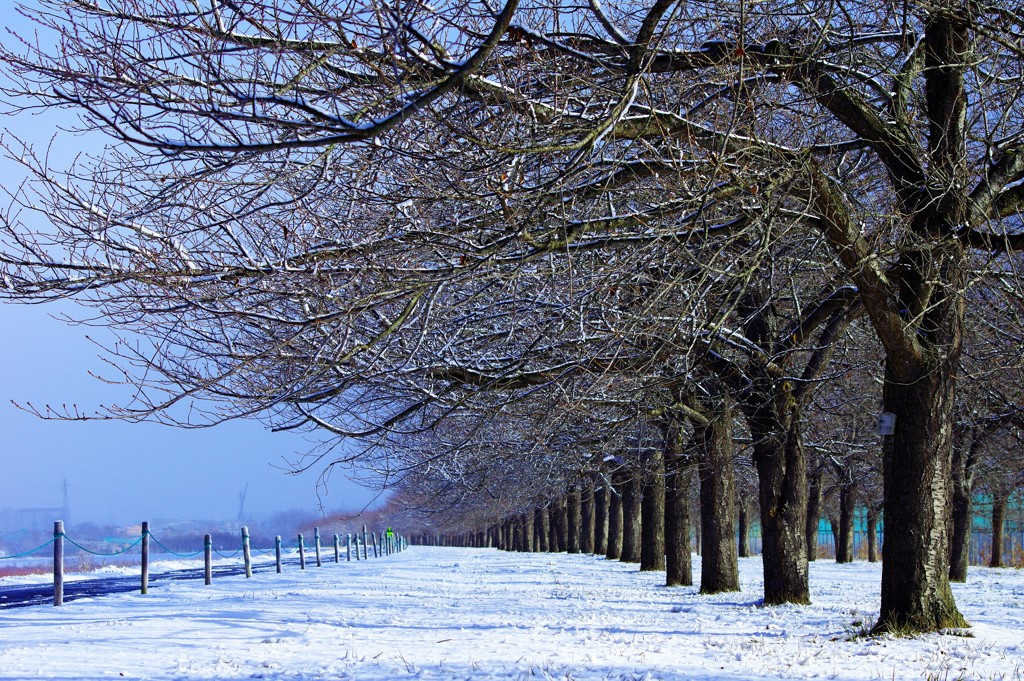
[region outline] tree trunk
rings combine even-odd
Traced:
[[[623,486],[622,502],[623,512],[623,534],[622,549],[620,560],[624,562],[639,562],[641,550],[641,521],[642,490],[637,474],[632,471]]]
[[[821,515],[821,507],[822,493],[821,484],[824,470],[818,468],[809,475],[806,527],[806,540],[808,561],[813,561],[817,559],[819,530]]]
[[[533,513],[525,513],[520,516],[520,522],[523,528],[523,545],[522,550],[525,552],[533,552],[535,541]]]
[[[594,553],[595,541],[595,502],[593,486],[589,482],[582,488],[581,495],[581,524],[580,553],[590,554]]]
[[[552,552],[560,552],[564,551],[565,541],[565,533],[563,524],[564,520],[563,501],[559,498],[549,504],[549,550]]]
[[[738,502],[738,556],[745,558],[751,556],[749,533],[750,535],[749,520],[749,501],[745,498],[741,498]]]
[[[950,524],[952,505],[952,453],[956,378],[962,346],[967,296],[969,258],[955,232],[967,223],[970,202],[967,173],[967,93],[965,56],[973,50],[971,23],[952,13],[930,11],[923,27],[923,81],[928,124],[927,175],[902,192],[909,202],[903,213],[912,216],[896,268],[895,308],[879,304],[880,287],[860,293],[886,351],[883,406],[896,417],[894,435],[886,437],[883,453],[885,493],[881,604],[876,631],[925,632],[964,627],[968,623],[957,609],[949,582]]]
[[[991,518],[992,528],[992,551],[989,566],[995,568],[1004,566],[1003,556],[1004,546],[1004,538],[1005,518],[1008,502],[1008,495],[1004,494],[993,495]]]
[[[949,576],[951,581],[963,583],[967,581],[970,552],[970,541],[972,521],[972,507],[971,492],[954,483],[952,503]]]
[[[694,525],[695,539],[695,552],[697,556],[701,556],[703,560],[703,551],[701,529],[702,526],[701,511],[699,504],[698,504],[696,509],[698,517],[698,522]]]
[[[623,541],[623,506],[622,501],[623,489],[619,475],[617,472],[613,477],[613,485],[607,492],[609,502],[608,521],[608,536],[606,554],[606,559],[618,560],[621,556]]]
[[[951,514],[952,486],[951,475],[955,358],[959,354],[950,350],[944,365],[918,367],[918,372],[898,371],[894,359],[887,357],[883,399],[884,409],[896,415],[895,433],[886,438],[884,449],[885,502],[883,516],[886,539],[883,546],[881,605],[875,632],[913,632],[965,627],[967,622],[957,610],[949,582],[949,519]]]
[[[542,552],[546,552],[549,550],[548,545],[549,534],[548,525],[548,514],[545,508],[539,507],[534,510],[535,546],[535,551]]]
[[[977,453],[983,441],[982,432],[974,427],[971,431],[971,441],[967,447],[954,447],[952,468],[953,488],[949,576],[951,581],[964,583],[967,579],[970,553],[970,543],[973,515],[972,501],[974,476],[973,471]]]
[[[700,487],[702,558],[700,592],[708,594],[740,590],[736,534],[736,496],[733,473],[732,412],[724,400],[717,400],[717,415],[706,425],[694,424],[694,442],[698,458],[698,471]]]
[[[810,603],[806,533],[807,490],[806,481],[806,463],[799,430],[800,421],[794,404],[788,405],[792,413],[787,415],[788,427],[775,415],[775,404],[783,398],[776,396],[762,402],[762,406],[749,421],[754,441],[754,458],[758,473],[764,581],[764,601],[767,606],[788,603],[806,604]]]
[[[878,528],[878,521],[879,511],[874,508],[869,508],[867,514],[867,523],[868,561],[873,563],[879,561],[878,536],[877,530]]]
[[[682,585],[689,586],[693,584],[688,495],[692,480],[692,469],[684,463],[679,455],[669,454],[666,459],[665,514],[666,576],[666,586]]]
[[[648,471],[644,475],[641,508],[642,519],[641,526],[642,537],[640,554],[640,571],[658,571],[665,570],[665,482],[664,451],[659,449],[653,452]]]
[[[594,493],[595,524],[595,532],[594,553],[597,555],[606,555],[608,546],[609,524],[609,491],[606,484],[602,484]]]
[[[578,488],[574,487],[566,494],[565,515],[565,532],[566,540],[565,542],[566,552],[575,554],[580,552],[581,517],[580,500],[580,493]]]
[[[855,482],[845,482],[840,486],[839,497],[840,514],[838,527],[839,533],[835,538],[836,548],[836,563],[850,563],[854,561],[854,519],[857,487]]]

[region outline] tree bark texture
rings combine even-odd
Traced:
[[[949,575],[952,582],[965,583],[967,580],[973,507],[970,495],[963,487],[954,484],[952,507],[950,549],[950,562]]]
[[[749,512],[749,501],[744,498],[740,498],[737,506],[738,514],[738,556],[744,558],[751,556],[750,541]]]
[[[607,559],[617,560],[621,557],[623,542],[623,527],[624,523],[622,497],[623,493],[622,480],[617,472],[613,477],[613,485],[608,490],[608,534],[606,554]]]
[[[640,556],[640,571],[665,571],[665,482],[664,451],[659,449],[653,454],[648,471],[644,473],[641,507],[642,520],[641,525],[642,538]]]
[[[588,483],[581,489],[581,494],[580,507],[581,511],[580,536],[580,553],[593,554],[595,545],[595,523],[594,490],[592,485]]]
[[[767,605],[787,603],[806,604],[810,602],[806,533],[807,490],[806,481],[806,464],[800,436],[799,422],[795,404],[787,404],[783,407],[793,410],[784,421],[777,416],[776,401],[790,402],[785,394],[764,401],[752,418],[748,419],[754,440],[754,460],[758,471],[764,574],[764,600]]]
[[[594,491],[595,531],[595,537],[593,553],[597,555],[606,555],[608,547],[609,521],[609,492],[606,484],[602,484]]]
[[[806,527],[806,540],[808,561],[813,561],[817,559],[819,530],[821,515],[821,508],[822,492],[821,485],[824,471],[818,468],[809,475]]]
[[[839,495],[839,519],[838,528],[839,534],[835,536],[836,556],[836,563],[849,563],[854,561],[854,520],[857,486],[855,482],[845,482],[840,486]]]
[[[666,586],[689,586],[693,584],[688,495],[692,480],[692,467],[685,464],[679,455],[671,452],[666,457],[665,516],[666,578]]]
[[[701,565],[701,593],[708,594],[740,590],[739,581],[736,533],[736,495],[733,470],[732,411],[723,400],[718,400],[718,414],[706,425],[694,424],[694,443],[698,459],[698,473],[700,481],[701,537],[703,551]]]
[[[880,557],[878,541],[878,526],[879,512],[873,508],[869,508],[867,514],[867,531],[868,553],[868,562],[878,562]]]
[[[1005,518],[1008,502],[1008,496],[1005,494],[997,494],[993,496],[991,517],[992,531],[992,537],[991,554],[989,566],[995,568],[1004,566],[1003,554],[1004,552],[1004,538]]]
[[[881,606],[876,631],[932,631],[966,626],[966,622],[957,609],[949,583],[949,521],[952,503],[952,481],[951,477],[954,374],[953,367],[927,367],[914,377],[896,369],[894,359],[887,359],[883,399],[886,410],[896,414],[895,434],[886,437],[884,452],[885,501],[883,523],[886,538],[883,546]]]
[[[535,539],[533,517],[533,513],[525,513],[520,516],[520,520],[523,530],[523,545],[522,550],[525,552],[534,552],[534,547]]]
[[[642,489],[638,474],[631,471],[623,485],[622,494],[623,526],[623,539],[620,560],[624,562],[639,562],[641,557],[641,523]]]
[[[968,573],[970,542],[973,517],[973,506],[972,502],[975,460],[983,440],[983,430],[972,427],[969,446],[954,447],[952,468],[953,488],[949,576],[952,582],[966,582]]]
[[[694,525],[695,541],[695,553],[703,558],[702,523],[701,515],[702,513],[698,502],[697,507],[698,522]]]
[[[580,553],[581,518],[580,493],[579,488],[573,487],[566,496],[565,509],[565,534],[566,538],[565,545],[567,553]]]
[[[561,552],[565,550],[564,510],[562,501],[560,498],[550,503],[549,508],[549,550],[552,552]]]
[[[971,25],[958,12],[931,11],[923,25],[923,80],[928,126],[926,157],[917,165],[925,171],[919,176],[908,175],[900,188],[908,235],[900,251],[896,272],[895,305],[882,305],[876,296],[883,291],[875,284],[860,294],[886,352],[882,406],[896,417],[894,434],[887,437],[883,451],[885,492],[881,603],[876,632],[934,631],[967,626],[956,607],[949,581],[949,538],[952,503],[952,457],[955,385],[963,339],[969,261],[956,231],[968,221],[967,126],[967,91],[964,75],[972,44]]]
[[[542,552],[547,552],[549,548],[548,542],[549,538],[548,519],[548,514],[546,508],[539,507],[534,510],[535,546],[535,551]]]

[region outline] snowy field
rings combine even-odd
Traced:
[[[973,624],[972,635],[930,635],[912,639],[862,637],[856,634],[872,622],[878,601],[879,566],[860,562],[842,567],[824,560],[811,564],[814,606],[759,608],[760,559],[741,559],[743,593],[711,597],[698,596],[694,588],[664,588],[662,573],[637,573],[637,567],[583,555],[513,554],[493,550],[414,547],[396,556],[308,569],[220,579],[208,588],[200,582],[180,582],[151,589],[150,595],[127,594],[75,601],[59,608],[44,606],[0,611],[0,679],[250,679],[728,679],[994,679],[1024,680],[1024,570],[972,568],[970,584],[955,586],[959,606]]]

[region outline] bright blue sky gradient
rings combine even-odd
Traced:
[[[316,513],[321,501],[328,510],[358,510],[373,500],[375,495],[335,474],[325,496],[317,497],[318,469],[294,477],[281,470],[298,453],[308,451],[315,443],[296,433],[271,434],[258,422],[236,422],[201,430],[181,430],[159,425],[112,422],[46,422],[16,408],[9,401],[30,402],[41,408],[47,404],[77,404],[84,413],[93,413],[99,404],[115,402],[129,394],[126,388],[108,386],[89,375],[89,370],[104,376],[114,374],[100,358],[100,349],[85,337],[105,338],[103,329],[69,326],[51,317],[67,312],[76,316],[74,304],[0,306],[0,508],[58,507],[62,504],[61,480],[68,480],[72,521],[115,522],[167,519],[236,519],[240,492],[248,483],[247,514],[253,518],[295,509]],[[59,135],[49,154],[54,167],[66,167],[78,152],[99,151],[100,139],[58,133],[59,125],[73,122],[72,118],[21,115],[4,117],[3,129],[45,152],[55,132]],[[24,169],[5,159],[0,161],[0,183],[13,190],[22,180]],[[36,29],[23,18],[8,12],[6,27],[25,34]],[[78,316],[88,317],[90,310],[78,310]]]
[[[15,407],[9,400],[44,405],[76,404],[87,413],[101,403],[110,402],[126,388],[104,385],[87,372],[109,373],[97,347],[84,336],[102,336],[103,330],[72,327],[48,316],[61,308],[49,305],[0,305],[0,462],[0,507],[17,508],[59,507],[62,503],[61,480],[68,479],[72,520],[108,523],[166,519],[236,519],[240,492],[247,483],[246,517],[257,518],[294,508],[316,514],[320,500],[328,510],[357,510],[372,500],[373,494],[336,475],[323,496],[317,500],[317,470],[290,476],[281,469],[313,444],[305,437],[292,433],[270,433],[258,422],[233,422],[202,430],[184,430],[152,424],[44,421]]]

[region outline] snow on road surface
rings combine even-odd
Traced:
[[[821,560],[810,565],[814,605],[760,608],[760,559],[741,559],[742,593],[703,597],[692,587],[662,587],[663,573],[638,573],[637,567],[586,555],[504,553],[496,550],[414,547],[393,557],[253,576],[224,578],[207,587],[200,582],[179,582],[151,589],[150,595],[126,594],[77,601],[58,608],[46,606],[0,611],[0,679],[333,679],[346,680],[421,679],[847,679],[867,680],[914,679],[1024,679],[1024,570],[972,568],[969,584],[954,586],[960,608],[972,623],[971,636],[938,634],[911,638],[857,636],[872,621],[878,606],[879,566],[862,562],[846,565]]]

